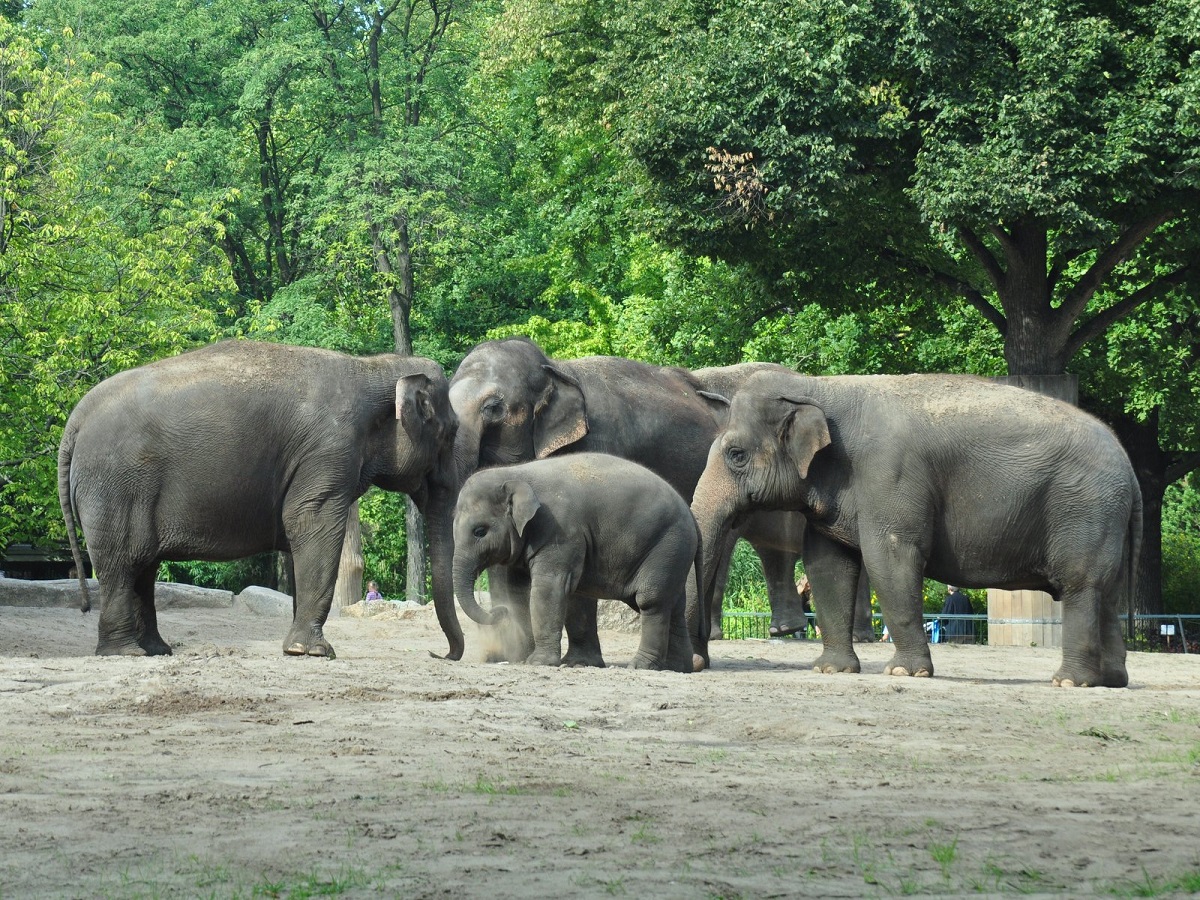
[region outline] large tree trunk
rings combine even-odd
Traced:
[[[407,561],[406,586],[406,599],[424,604],[426,602],[427,570],[426,532],[424,519],[413,500],[409,498],[407,502],[406,521]]]
[[[359,504],[356,500],[351,507],[347,519],[347,525],[339,565],[338,576],[334,592],[333,607],[342,608],[360,601],[363,596],[363,580],[364,564],[361,539],[361,526],[359,514]]]
[[[1136,613],[1146,615],[1161,615],[1163,611],[1162,582],[1162,552],[1161,529],[1163,495],[1170,480],[1173,460],[1159,447],[1158,432],[1158,415],[1156,410],[1146,422],[1140,422],[1123,413],[1113,425],[1131,460],[1142,493],[1143,513],[1143,532],[1135,598]]]

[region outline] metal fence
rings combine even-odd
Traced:
[[[1169,652],[1194,653],[1200,652],[1200,615],[1138,615],[1136,631],[1152,647]],[[725,610],[722,615],[722,631],[726,639],[767,639],[772,637],[769,632],[771,613],[740,610]],[[988,644],[988,618],[985,614],[945,615],[928,613],[923,615],[927,633],[934,639],[935,623],[939,623],[937,638],[942,639],[940,623],[952,620],[965,620],[971,622],[973,633],[961,642]],[[872,623],[876,637],[882,640],[885,630],[881,615],[873,614]],[[815,619],[809,614],[809,629],[789,637],[795,639],[815,635]]]

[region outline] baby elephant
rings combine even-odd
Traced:
[[[687,503],[667,482],[639,464],[605,454],[575,453],[512,466],[481,470],[469,478],[460,492],[454,520],[454,590],[466,614],[479,624],[496,625],[509,611],[502,606],[485,612],[474,599],[475,578],[488,566],[505,566],[515,582],[528,578],[534,649],[526,663],[558,666],[562,662],[561,639],[571,596],[621,599],[641,613],[641,643],[630,667],[692,672],[692,650],[686,622],[686,581],[692,571],[699,575],[698,529]]]

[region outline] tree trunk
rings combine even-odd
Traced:
[[[284,551],[278,551],[275,555],[275,580],[274,589],[286,594],[294,596],[294,572],[291,553]]]
[[[427,600],[426,588],[427,582],[427,566],[426,533],[424,518],[410,497],[407,502],[406,525],[407,559],[406,599],[424,604]]]
[[[1162,502],[1173,461],[1159,446],[1159,428],[1158,415],[1156,410],[1146,422],[1138,422],[1127,414],[1122,414],[1113,425],[1131,461],[1142,493],[1143,513],[1143,533],[1135,597],[1136,613],[1148,615],[1159,615],[1163,614],[1161,536]]]
[[[334,593],[333,607],[340,608],[359,602],[363,596],[363,582],[364,562],[362,553],[361,530],[358,500],[350,507]]]

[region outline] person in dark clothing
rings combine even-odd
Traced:
[[[974,622],[968,619],[945,619],[940,621],[941,642],[958,643],[974,643],[976,639],[975,635]],[[956,586],[948,585],[946,598],[941,613],[945,615],[969,615],[973,613],[969,598],[960,590]]]

